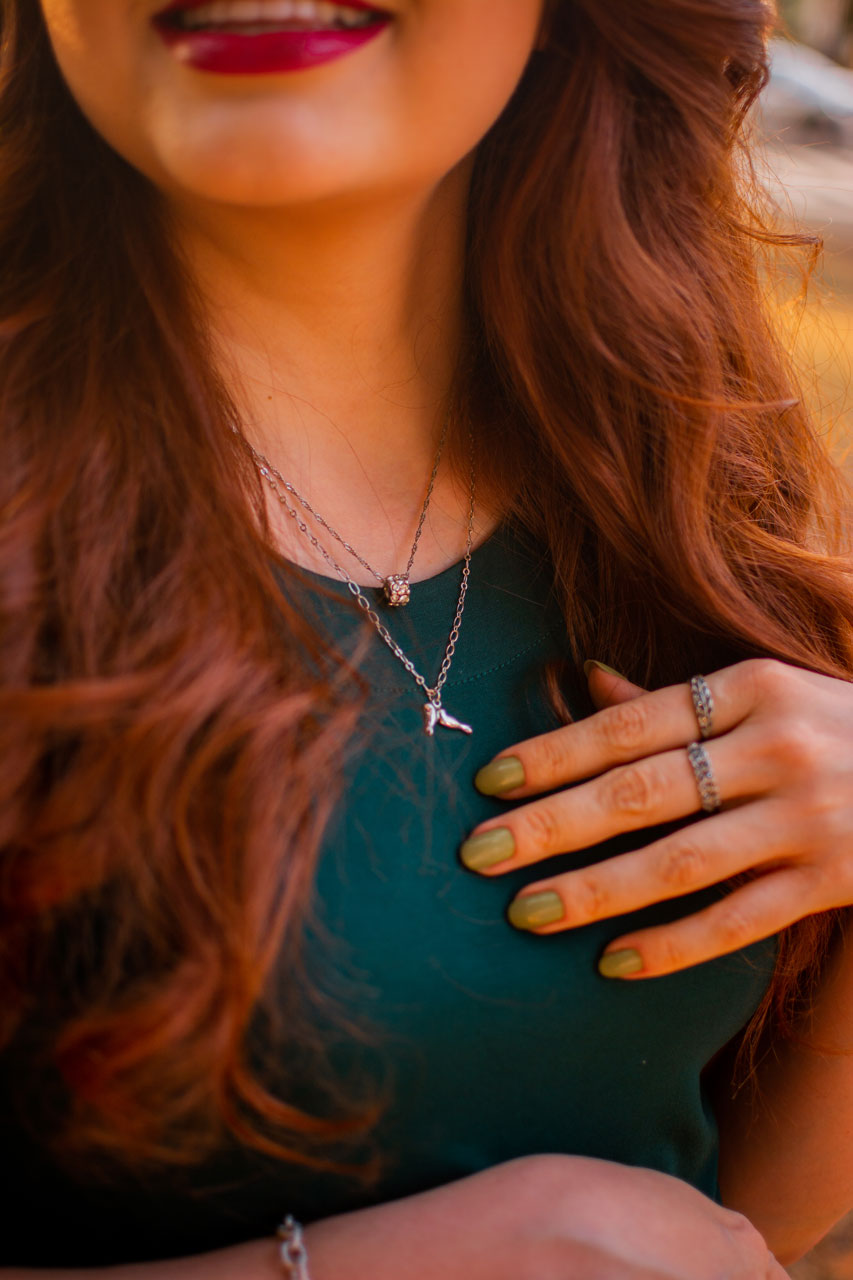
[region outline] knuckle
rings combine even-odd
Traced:
[[[794,872],[800,887],[801,901],[809,904],[831,898],[838,890],[838,869],[834,862],[819,861],[797,866]]]
[[[560,730],[545,734],[532,745],[530,751],[533,776],[542,775],[549,779],[564,774],[570,765],[569,735]]]
[[[816,780],[799,782],[794,795],[778,811],[786,819],[785,832],[785,846],[781,853],[781,857],[801,866],[813,865],[815,872],[826,870],[831,877],[838,876],[843,850],[850,845],[850,814],[842,809],[829,789]]]
[[[648,734],[648,713],[646,705],[642,699],[634,699],[607,709],[601,713],[600,732],[606,746],[619,755],[630,755],[646,741]]]
[[[682,839],[665,849],[661,856],[658,871],[660,879],[667,886],[677,889],[686,889],[705,880],[709,861],[707,852],[694,842]]]
[[[759,658],[744,663],[744,673],[749,681],[757,700],[776,699],[783,696],[789,688],[791,675],[789,666],[775,659]]]
[[[682,941],[676,933],[669,931],[664,931],[656,941],[655,945],[657,953],[657,964],[663,972],[678,970],[684,967],[686,962],[685,953]]]
[[[723,1222],[730,1235],[741,1240],[759,1240],[763,1239],[747,1217],[736,1210],[725,1208],[723,1212]]]
[[[789,867],[789,874],[794,878],[789,882],[798,889],[797,901],[802,905],[802,911],[818,911],[850,903],[853,892],[853,851],[837,853],[839,840],[828,839],[826,843],[834,851],[828,856],[812,856],[807,852],[804,859],[796,858]],[[849,839],[849,830],[841,835],[841,840]]]
[[[772,756],[790,773],[795,774],[798,779],[802,779],[804,775],[811,775],[819,769],[822,755],[821,743],[811,726],[789,719],[785,724],[774,736],[772,747]]]
[[[522,847],[526,847],[532,854],[552,852],[556,847],[559,825],[552,806],[549,802],[529,807],[521,820],[521,833]]]
[[[743,1214],[727,1211],[726,1217],[723,1222],[723,1228],[729,1240],[734,1246],[739,1256],[745,1261],[763,1261],[768,1255],[767,1244],[757,1229]]]
[[[739,904],[735,902],[729,902],[722,905],[716,920],[716,931],[721,941],[727,946],[733,949],[745,942],[752,940],[754,936],[754,922],[748,912]]]
[[[833,883],[837,891],[841,883],[848,886],[853,882],[853,844],[851,840],[850,812],[828,796],[824,790],[816,788],[807,809],[803,837],[799,842],[799,852],[804,852],[815,858],[814,867]]]
[[[618,770],[606,781],[604,798],[608,807],[625,816],[646,817],[655,811],[660,805],[663,795],[662,779],[650,765],[645,764],[641,766],[631,766]]]
[[[611,897],[606,887],[596,875],[591,873],[580,875],[570,894],[572,915],[582,922],[591,922],[607,915]]]

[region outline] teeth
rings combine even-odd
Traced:
[[[375,12],[340,5],[327,0],[212,0],[201,6],[179,12],[178,17],[182,26],[188,29],[208,28],[213,26],[268,27],[293,23],[310,29],[347,29],[366,25],[375,19]]]

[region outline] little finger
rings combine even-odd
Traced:
[[[603,976],[632,979],[659,976],[681,970],[742,949],[790,926],[812,912],[810,879],[807,871],[795,863],[772,869],[729,893],[723,900],[675,923],[623,936],[609,944],[598,965]]]

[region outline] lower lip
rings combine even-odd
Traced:
[[[301,71],[316,67],[355,51],[377,37],[389,24],[390,19],[381,18],[367,26],[349,30],[311,30],[276,32],[252,35],[210,31],[185,31],[155,20],[155,29],[179,60],[195,69],[220,74],[242,75],[273,74]]]

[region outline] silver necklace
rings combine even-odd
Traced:
[[[427,697],[423,708],[424,728],[427,735],[433,736],[437,726],[458,730],[466,734],[472,734],[472,727],[460,721],[448,713],[442,703],[442,692],[447,681],[459,637],[469,583],[476,499],[473,436],[470,441],[471,449],[469,503],[466,544],[458,599],[454,618],[440,670],[434,685],[430,686],[393,637],[360,587],[319,541],[286,495],[292,493],[292,487],[253,447],[235,426],[231,427],[248,449],[259,473],[297,527],[340,578],[345,582],[356,601],[387,646]],[[437,469],[437,460],[430,487],[429,498]],[[418,534],[425,518],[425,505]],[[324,520],[323,527],[330,528]],[[446,430],[442,437],[442,447]]]
[[[351,544],[346,541],[298,490],[292,483],[286,480],[267,458],[253,447],[249,441],[245,442],[258,469],[268,479],[271,475],[334,540],[379,582],[386,603],[393,608],[408,605],[411,598],[410,576],[430,503],[446,440],[449,424],[449,415],[445,420],[406,569],[402,574],[382,575]]]

